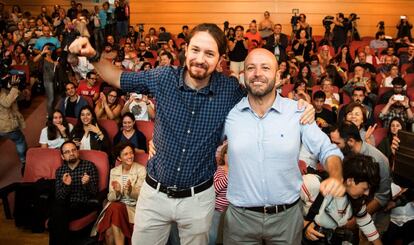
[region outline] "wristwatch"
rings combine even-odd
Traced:
[[[90,63],[92,63],[99,62],[101,54],[97,51],[96,50],[96,54],[92,57],[89,57],[87,58]]]

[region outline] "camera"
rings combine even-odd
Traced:
[[[402,20],[405,20],[407,17],[404,15],[400,16],[401,21]]]
[[[353,232],[344,228],[339,227],[334,230],[332,229],[327,229],[316,225],[314,229],[320,233],[324,234],[324,237],[320,238],[319,240],[320,242],[324,242],[326,244],[342,244],[342,242],[352,242],[353,240]]]
[[[142,24],[138,24],[138,28],[139,32],[144,32],[144,24],[140,23]]]
[[[360,17],[358,17],[356,13],[351,13],[349,17],[349,20],[350,22],[360,19]]]
[[[9,89],[13,87],[13,86],[17,87],[18,90],[22,91],[26,86],[26,75],[24,71],[12,69],[5,73],[5,75],[2,75],[1,78],[1,87],[4,88]],[[17,76],[16,83],[17,84],[13,84],[12,77],[13,76]],[[4,69],[3,67],[2,70]]]

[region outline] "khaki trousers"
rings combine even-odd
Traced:
[[[212,186],[206,190],[186,198],[170,198],[165,194],[151,187],[145,182],[141,189],[136,208],[134,223],[134,229],[132,237],[132,245],[165,245],[168,239],[172,222],[177,222],[181,245],[204,245],[208,243],[208,233],[212,220],[215,204],[215,196],[214,187]]]

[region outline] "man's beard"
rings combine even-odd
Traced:
[[[73,164],[77,162],[79,160],[75,157],[73,158],[71,158],[68,160],[67,161],[68,164]]]
[[[191,78],[198,80],[203,80],[207,78],[210,74],[209,75],[208,70],[209,66],[203,63],[202,64],[198,64],[195,62],[190,62],[190,65],[188,69],[189,74]],[[205,70],[205,72],[199,73],[193,73],[192,71],[192,67],[197,67]]]
[[[269,80],[265,78],[254,78],[245,82],[246,88],[248,92],[254,96],[259,97],[263,97],[273,91],[273,89],[275,85],[275,79]],[[263,82],[266,86],[264,90],[257,90],[259,89],[254,90],[254,86],[250,84],[255,82],[256,81],[263,81]]]

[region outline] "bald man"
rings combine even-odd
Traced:
[[[231,110],[226,119],[224,133],[228,140],[229,176],[227,197],[230,203],[225,216],[224,244],[260,244],[264,239],[269,244],[301,244],[303,219],[299,202],[302,179],[298,166],[299,149],[302,142],[323,164],[331,177],[322,182],[321,191],[324,195],[342,196],[345,190],[342,183],[341,152],[318,127],[315,123],[304,125],[300,124],[300,120],[303,110],[299,110],[297,102],[280,96],[275,91],[278,81],[276,81],[277,62],[273,54],[266,49],[254,49],[247,57],[245,61],[245,83],[248,95],[244,98]]]

